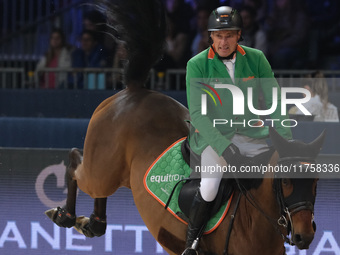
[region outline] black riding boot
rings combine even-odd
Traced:
[[[190,211],[189,216],[189,222],[187,231],[186,248],[182,255],[194,255],[198,253],[196,251],[198,244],[195,240],[206,225],[210,217],[210,210],[213,202],[206,202],[202,197],[199,190],[198,190],[193,200]]]

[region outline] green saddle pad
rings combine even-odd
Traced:
[[[147,191],[159,202],[164,206],[165,206],[175,185],[181,180],[190,176],[191,170],[188,164],[184,160],[181,151],[181,145],[185,138],[185,137],[174,143],[161,154],[153,163],[149,168],[144,177],[144,185]],[[209,221],[205,230],[205,235],[215,230],[225,217],[229,208],[232,196]],[[168,206],[167,210],[179,220],[187,224],[179,215],[183,214],[178,205],[178,199],[179,193],[183,185],[182,181],[177,187]]]

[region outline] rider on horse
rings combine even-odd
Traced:
[[[240,165],[244,156],[252,157],[270,149],[265,140],[268,136],[268,128],[242,125],[250,120],[259,120],[258,116],[249,111],[246,105],[243,115],[233,115],[233,101],[230,94],[225,89],[219,93],[221,105],[209,107],[209,114],[201,114],[202,105],[201,101],[202,91],[210,90],[210,94],[215,93],[212,85],[208,85],[203,82],[194,82],[199,78],[213,80],[220,84],[222,79],[241,89],[246,99],[248,95],[248,86],[253,88],[253,104],[256,109],[259,92],[261,91],[267,108],[271,108],[273,101],[273,87],[278,90],[278,101],[276,110],[271,114],[271,118],[277,120],[275,127],[279,134],[288,139],[292,138],[291,129],[278,124],[288,116],[281,115],[281,107],[279,86],[275,79],[270,65],[262,52],[255,49],[239,45],[238,42],[242,40],[241,32],[243,23],[240,14],[234,8],[223,6],[212,11],[208,23],[209,39],[211,43],[210,47],[189,60],[187,67],[187,97],[192,126],[196,132],[191,132],[189,139],[190,147],[194,153],[201,155],[201,169],[212,169],[208,166],[221,166],[221,170],[228,165]],[[202,171],[200,184],[191,206],[187,234],[186,249],[182,254],[196,254],[197,243],[195,240],[209,219],[211,206],[217,195],[223,172]],[[214,119],[226,119],[236,125],[219,125],[213,126]]]

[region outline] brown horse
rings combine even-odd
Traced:
[[[104,235],[106,227],[106,199],[119,188],[123,186],[131,189],[138,210],[150,232],[169,254],[179,254],[184,250],[186,230],[186,225],[179,221],[160,205],[146,190],[143,185],[144,174],[153,161],[172,143],[188,134],[189,128],[185,120],[189,119],[188,110],[176,101],[160,93],[143,88],[149,70],[159,57],[164,41],[164,16],[162,8],[157,0],[139,1],[126,1],[121,2],[118,6],[108,1],[102,1],[110,11],[111,27],[126,44],[128,55],[128,61],[125,71],[127,88],[101,103],[95,111],[89,124],[85,140],[83,158],[77,149],[73,149],[70,154],[70,163],[67,170],[68,184],[67,204],[62,208],[55,208],[48,211],[47,215],[58,225],[64,227],[76,227],[78,231],[90,237]],[[276,183],[273,174],[268,173],[258,186],[243,190],[241,181],[241,189],[235,191],[234,198],[241,194],[240,200],[233,199],[230,209],[220,226],[212,233],[203,237],[200,243],[200,254],[220,254],[245,255],[249,254],[274,255],[284,255],[284,240],[290,228],[292,232],[292,241],[301,249],[306,249],[314,238],[313,217],[313,207],[317,180],[302,180],[302,185],[290,179],[283,179]],[[90,218],[82,217],[76,218],[75,204],[77,187],[95,199],[93,213]],[[287,155],[301,158],[310,157],[315,158],[321,146],[321,138],[311,145],[289,143],[274,135],[284,149],[279,149],[280,155],[286,153],[288,144],[299,148],[298,152],[309,151],[308,155]],[[306,200],[304,196],[293,204],[287,203],[298,186],[304,186],[313,201]],[[279,155],[275,152],[270,161],[271,166],[277,162]],[[228,229],[231,219],[235,220],[229,236]],[[119,20],[120,26],[116,26],[115,20]],[[224,253],[227,238],[228,248]],[[237,206],[237,214],[233,214]]]

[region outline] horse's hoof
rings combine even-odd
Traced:
[[[107,225],[106,220],[102,220],[97,217],[93,214],[92,214],[90,218],[88,218],[84,216],[77,217],[75,226],[74,227],[78,232],[86,236],[91,238],[96,236],[98,237],[104,235],[106,231],[106,227]]]
[[[95,236],[94,235],[89,229],[89,225],[90,219],[88,217],[82,216],[78,216],[80,217],[77,217],[75,226],[74,227],[75,230],[79,232],[79,233],[91,238]]]
[[[74,226],[75,227],[73,228],[81,234],[85,235],[84,231],[83,233],[84,226],[88,224],[89,220],[90,219],[84,216],[80,216],[76,218],[76,222]]]
[[[56,224],[60,227],[70,228],[71,227],[75,225],[76,221],[76,217],[68,212],[63,208],[57,207],[59,208],[55,208],[45,211],[45,214]]]
[[[45,215],[49,217],[53,222],[55,220],[53,219],[57,216],[55,216],[57,213],[57,208],[53,208],[45,211]]]

